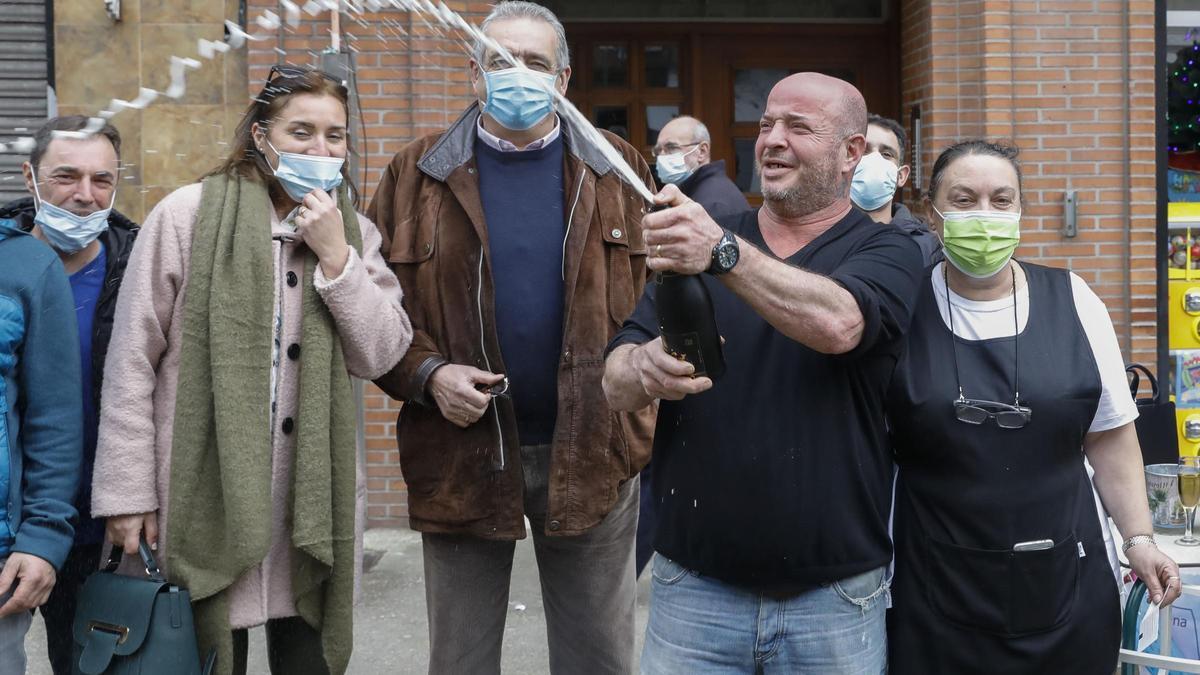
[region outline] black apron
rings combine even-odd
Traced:
[[[888,614],[890,673],[1058,673],[1110,675],[1115,670],[1120,638],[1119,593],[1107,555],[1081,448],[1098,406],[1102,386],[1097,365],[1075,308],[1068,272],[1022,263],[1028,283],[1029,319],[1018,343],[1021,404],[1032,408],[1032,420],[1022,429],[1001,429],[991,420],[977,426],[957,421],[952,401],[957,397],[953,348],[966,398],[1014,403],[1014,338],[968,341],[953,337],[940,315],[929,279],[923,283],[906,348],[889,389],[888,414],[899,471],[895,509],[896,558],[892,608]],[[1014,552],[1016,542],[1053,539],[1048,550]]]

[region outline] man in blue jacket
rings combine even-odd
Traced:
[[[82,412],[79,351],[72,290],[57,255],[43,243],[20,231],[14,221],[0,219],[0,673],[25,673],[24,637],[31,623],[31,611],[45,602],[56,582],[56,570],[62,566],[72,546],[76,513],[73,502],[79,481],[82,446]]]
[[[54,675],[71,675],[73,647],[72,628],[77,598],[87,577],[99,567],[104,535],[104,522],[90,517],[92,473],[95,455],[103,374],[122,280],[139,227],[112,207],[117,193],[121,139],[116,129],[107,124],[90,137],[78,138],[63,134],[84,130],[90,119],[84,115],[52,118],[34,134],[35,145],[22,169],[30,197],[0,205],[0,219],[13,218],[20,229],[49,244],[65,268],[74,298],[81,369],[83,436],[80,488],[73,503],[79,513],[73,549],[58,572],[58,582],[48,601],[40,608],[46,625],[48,655]]]

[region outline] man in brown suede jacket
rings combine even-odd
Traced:
[[[603,156],[554,110],[547,86],[565,92],[570,73],[564,30],[553,13],[531,2],[498,3],[482,29],[527,65],[521,70],[480,45],[469,65],[477,99],[447,131],[417,140],[400,151],[388,167],[368,212],[383,232],[383,253],[401,282],[415,334],[408,355],[376,384],[404,404],[397,426],[401,465],[408,488],[411,527],[422,532],[432,673],[498,673],[514,546],[531,524],[547,616],[551,672],[630,673],[633,659],[635,586],[633,560],[638,495],[637,474],[649,457],[654,410],[620,414],[609,409],[601,385],[606,344],[635,306],[646,280],[646,250],[640,222],[647,206]],[[651,173],[637,151],[615,136],[604,135],[650,187]]]

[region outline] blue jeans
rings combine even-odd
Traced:
[[[654,559],[650,613],[641,662],[642,675],[761,673],[875,675],[886,671],[887,653],[885,614],[889,591],[883,567],[784,598],[776,598],[702,576],[660,555]]]

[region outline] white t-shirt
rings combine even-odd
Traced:
[[[1090,433],[1121,427],[1138,417],[1136,406],[1129,391],[1124,362],[1110,318],[1103,302],[1078,275],[1070,273],[1076,311],[1098,366],[1102,389],[1099,405],[1089,428]],[[966,340],[982,340],[1014,336],[1013,299],[1011,293],[992,301],[973,301],[950,290],[949,297],[953,313],[954,334]],[[944,322],[950,327],[946,304],[947,292],[942,269],[944,261],[934,269],[932,276],[934,294]],[[1029,314],[1030,301],[1027,285],[1017,291],[1017,321],[1020,330],[1024,330]]]
[[[1138,411],[1129,390],[1124,361],[1105,304],[1078,275],[1070,272],[1075,308],[1097,364],[1102,385],[1101,398],[1088,432],[1098,432],[1117,428],[1137,419]],[[951,289],[949,299],[953,314],[953,331],[958,337],[968,340],[981,340],[1014,336],[1013,300],[1012,293],[993,301],[976,301],[961,297]],[[1108,527],[1108,516],[1093,486],[1093,493],[1110,562],[1119,586],[1121,577],[1115,545]],[[947,291],[942,262],[933,270],[932,279],[934,293],[942,319],[949,328],[950,320],[947,311]],[[1023,331],[1028,320],[1030,303],[1027,285],[1016,292],[1017,310],[1016,322]],[[1095,472],[1084,457],[1085,467],[1090,478]]]

